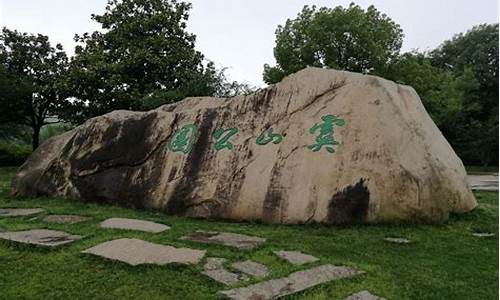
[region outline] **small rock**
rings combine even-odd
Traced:
[[[44,211],[44,209],[38,208],[7,208],[5,209],[0,209],[0,217],[10,217],[23,216],[27,216],[36,214],[40,213]]]
[[[204,270],[202,273],[208,276],[214,280],[219,282],[228,286],[234,285],[244,281],[248,280],[248,277],[244,275],[231,272],[225,269],[223,265],[227,260],[223,258],[217,258],[211,257],[207,258],[207,262],[204,266]]]
[[[46,217],[45,216],[44,221],[49,223],[64,224],[74,224],[78,223],[83,222],[89,219],[89,218],[81,216],[75,215],[50,215]]]
[[[476,232],[471,234],[476,237],[492,237],[496,235],[494,233],[484,232]]]
[[[73,242],[73,241],[81,239],[82,237],[78,235],[72,235],[65,232],[52,230],[40,229],[34,229],[32,230],[20,231],[8,232],[4,232],[0,233],[0,239],[3,239],[22,243],[53,248],[59,246]]]
[[[156,244],[137,239],[122,238],[102,243],[98,245],[81,252],[124,262],[134,266],[142,264],[151,264],[164,265],[169,263],[190,264],[197,264],[204,256],[207,251],[187,248],[176,248],[172,246]]]
[[[404,238],[400,238],[386,237],[388,238],[384,238],[384,242],[385,241],[393,243],[402,244],[407,244],[411,242],[410,240]]]
[[[268,269],[265,265],[261,264],[248,260],[247,261],[232,263],[231,267],[241,272],[254,277],[260,278],[265,277],[269,274],[269,270]]]
[[[344,266],[336,266],[328,264],[301,271],[295,272],[286,277],[266,281],[245,287],[220,292],[219,294],[223,299],[242,300],[252,300],[257,299],[261,300],[274,299],[293,294],[318,285],[327,282],[338,279],[352,277],[363,273]]]
[[[319,259],[313,256],[306,254],[301,253],[303,252],[297,251],[274,251],[273,253],[282,258],[286,260],[290,263],[296,265],[301,265],[318,261]]]
[[[166,225],[153,222],[149,221],[135,219],[121,218],[110,218],[100,223],[100,227],[105,228],[117,229],[134,230],[142,231],[147,232],[158,233],[170,229],[170,227]]]
[[[344,299],[345,300],[387,300],[384,298],[382,298],[374,295],[367,291],[362,291],[357,293],[356,293]]]
[[[267,241],[263,238],[233,233],[221,232],[205,231],[199,230],[186,236],[181,237],[181,239],[204,243],[212,243],[224,245],[233,247],[244,250],[250,250]]]

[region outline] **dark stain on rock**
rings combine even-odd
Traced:
[[[86,170],[100,170],[120,166],[134,164],[143,160],[147,157],[151,149],[154,148],[154,139],[150,142],[144,140],[144,137],[153,136],[154,126],[157,113],[146,114],[142,119],[126,119],[121,122],[112,122],[102,133],[101,140],[103,144],[97,149],[93,151],[88,151],[88,149],[78,149],[87,154],[80,158],[69,157],[72,168],[78,172]],[[78,133],[73,141],[73,145],[92,145],[88,140],[95,140],[95,133],[103,130],[95,129],[93,125],[89,125],[89,127]],[[134,148],[129,146],[134,144]],[[113,152],[108,150],[113,148]]]
[[[366,220],[368,211],[370,198],[370,194],[368,189],[365,185],[365,179],[361,178],[360,181],[353,186],[349,185],[342,190],[333,195],[328,208],[327,222],[333,224],[345,224],[360,223]]]
[[[241,188],[245,179],[245,170],[238,167],[238,163],[243,158],[238,158],[237,154],[232,157],[230,164],[228,163],[220,176],[215,193],[215,198],[218,200],[207,203],[208,211],[208,217],[214,219],[224,218],[231,213],[233,206],[237,204],[237,200],[240,194]],[[239,169],[239,171],[234,171]]]
[[[284,198],[284,190],[279,182],[279,178],[281,178],[281,165],[274,165],[271,176],[271,181],[268,187],[264,201],[262,214],[263,216],[263,222],[268,223],[277,223],[281,221],[281,204]]]
[[[267,111],[273,98],[276,93],[276,88],[277,87],[274,86],[267,88],[260,91],[255,94],[252,100],[251,102],[250,100],[251,106],[251,111],[258,113],[265,111]]]
[[[182,171],[182,179],[176,186],[174,190],[173,195],[168,201],[165,209],[167,213],[177,215],[183,215],[190,205],[191,199],[190,195],[196,183],[197,176],[200,171],[203,164],[210,159],[210,149],[209,145],[211,140],[213,123],[217,115],[216,109],[207,109],[203,114],[197,132],[198,132],[198,136],[186,160],[186,162]]]

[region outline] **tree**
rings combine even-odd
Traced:
[[[477,83],[469,71],[461,76],[456,76],[452,72],[440,69],[431,64],[431,59],[424,53],[410,52],[400,56],[391,63],[385,77],[398,83],[412,86],[416,91],[420,97],[426,109],[438,127],[442,130],[454,123],[463,109],[463,100],[464,96],[468,91],[468,87],[477,85]]]
[[[92,19],[102,25],[102,30],[77,36],[74,39],[82,44],[76,47],[75,56],[71,63],[71,69],[68,82],[74,97],[73,106],[66,117],[80,123],[90,117],[100,115],[116,109],[146,110],[165,103],[177,101],[188,96],[213,95],[218,86],[218,73],[212,62],[204,65],[204,56],[195,49],[195,35],[186,32],[186,23],[191,5],[177,0],[108,0],[104,15],[92,15]]]
[[[384,14],[380,13],[374,6],[370,6],[366,11],[352,2],[349,7],[345,8],[338,6],[332,9],[325,7],[318,9],[314,6],[310,7],[305,6],[295,19],[286,21],[284,26],[278,26],[276,33],[276,45],[274,49],[274,55],[277,62],[277,66],[264,65],[264,81],[269,84],[279,82],[283,77],[308,66],[323,67],[383,75],[386,71],[388,65],[399,53],[402,43],[403,34],[400,26]]]
[[[439,47],[430,53],[431,62],[433,66],[451,72],[458,77],[471,77],[470,81],[461,86],[464,91],[463,104],[464,109],[460,113],[452,142],[457,152],[467,163],[487,165],[492,164],[498,164],[498,115],[499,83],[498,79],[499,57],[499,29],[498,24],[485,24],[474,27],[465,33],[457,34],[450,40],[446,41]]]
[[[67,66],[67,57],[60,44],[57,44],[55,48],[51,46],[47,36],[29,34],[3,28],[0,37],[0,107],[4,114],[0,118],[0,124],[18,124],[29,126],[32,130],[32,149],[38,148],[40,131],[43,125],[56,122],[55,114],[62,109],[66,102],[62,86],[62,78]]]

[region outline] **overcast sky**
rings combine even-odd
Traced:
[[[189,23],[189,30],[197,35],[197,48],[209,59],[215,62],[218,67],[229,67],[227,73],[231,79],[259,86],[263,85],[262,72],[264,63],[274,64],[273,51],[275,40],[274,32],[278,24],[283,24],[287,18],[294,18],[304,5],[312,5],[333,7],[339,5],[346,6],[353,1],[311,0],[192,0],[193,6]],[[356,3],[365,8],[372,4],[379,10],[385,13],[401,26],[405,35],[402,51],[409,51],[414,49],[427,50],[435,48],[443,41],[450,38],[456,33],[463,32],[478,24],[498,22],[498,0],[373,0],[369,1],[359,0]],[[99,29],[95,22],[90,20],[90,13],[103,13],[107,0],[0,0],[0,25],[26,32],[48,34],[52,43],[61,43],[69,54],[73,53],[74,46],[73,37],[75,33],[82,33]]]

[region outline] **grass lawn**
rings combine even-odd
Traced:
[[[0,299],[216,299],[216,292],[227,288],[200,274],[203,263],[196,266],[141,266],[135,267],[82,254],[81,251],[102,242],[123,237],[138,238],[153,242],[208,250],[207,256],[226,257],[230,262],[249,259],[265,264],[271,269],[272,277],[280,277],[309,266],[295,267],[275,257],[271,252],[279,249],[298,250],[319,257],[321,261],[311,265],[327,263],[346,265],[365,271],[366,275],[331,282],[285,299],[342,299],[355,292],[366,290],[391,300],[408,299],[498,299],[498,193],[486,192],[476,193],[480,205],[474,212],[453,217],[444,225],[397,225],[340,227],[321,225],[292,225],[235,224],[174,217],[151,211],[136,211],[109,205],[97,205],[52,198],[16,199],[9,198],[9,183],[16,169],[0,167],[0,207],[42,207],[48,212],[34,217],[0,218],[0,231],[45,228],[60,230],[85,236],[82,240],[55,250],[50,250],[0,241]],[[198,229],[227,231],[254,235],[267,238],[267,243],[251,251],[241,251],[223,246],[199,244],[178,239],[183,235]],[[98,228],[98,223],[109,217],[125,217],[145,219],[171,225],[173,229],[156,234]],[[78,214],[91,217],[89,222],[71,225],[45,224],[42,219],[47,214]],[[407,245],[391,244],[383,241],[386,236],[406,237],[414,242]],[[487,231],[496,233],[494,238],[480,238],[470,235],[475,231]]]
[[[483,174],[498,173],[499,169],[498,166],[489,166],[485,167],[483,166],[465,166],[467,173],[472,174]]]

